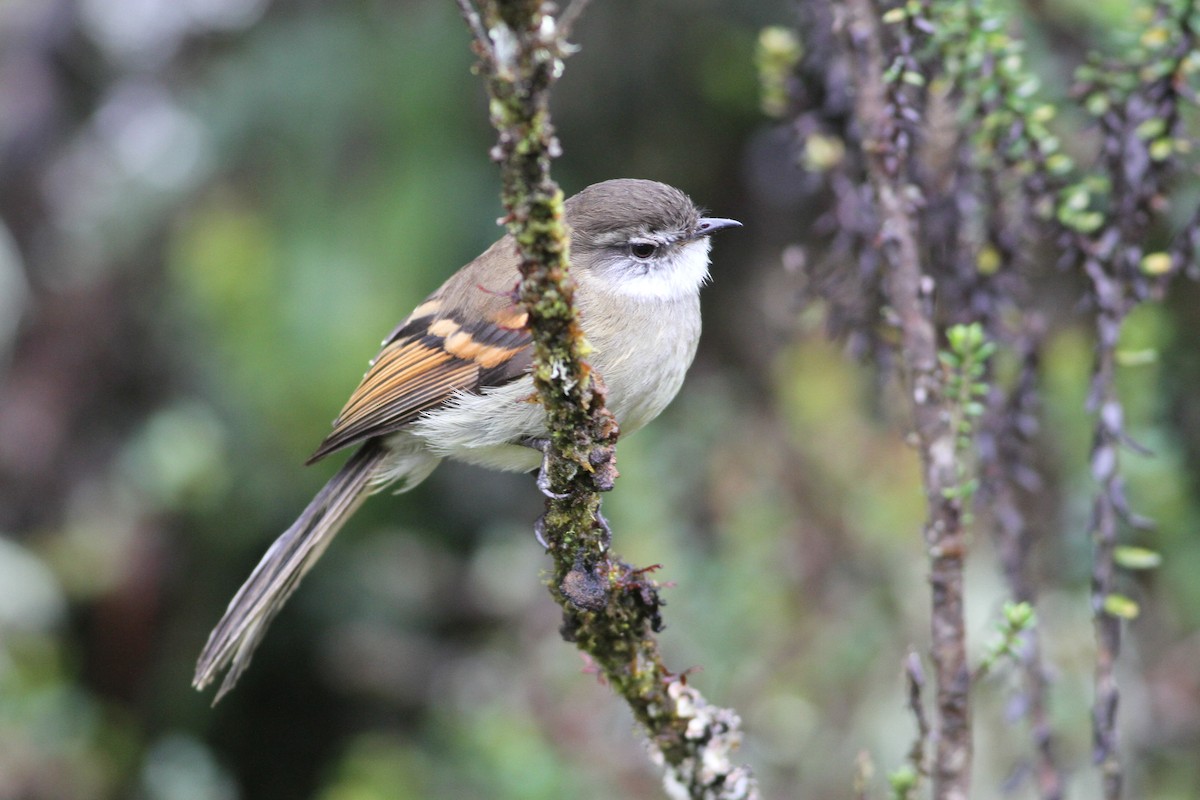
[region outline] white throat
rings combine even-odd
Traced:
[[[649,300],[671,300],[697,293],[709,276],[709,255],[711,240],[706,236],[694,240],[651,262],[645,262],[630,258],[615,271],[616,279],[611,282],[611,291],[638,299]]]

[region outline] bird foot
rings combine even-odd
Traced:
[[[603,549],[607,551],[611,544],[612,534],[610,526],[603,514],[597,509],[594,527],[599,529],[603,538]],[[546,534],[546,512],[537,517],[534,523],[534,530],[535,538],[542,547],[547,550],[551,549]]]
[[[542,455],[542,462],[537,473],[536,484],[540,492],[549,499],[558,500],[566,499],[570,493],[560,493],[553,491],[549,472],[550,450],[550,440],[545,438],[528,438],[521,443],[526,446],[539,450]]]

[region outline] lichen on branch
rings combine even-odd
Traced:
[[[550,175],[550,163],[560,152],[548,108],[549,94],[572,48],[568,41],[571,26],[584,4],[577,0],[556,18],[553,5],[527,0],[486,0],[480,13],[469,0],[456,0],[474,39],[479,71],[487,82],[490,118],[499,136],[490,156],[500,165],[505,222],[520,251],[519,300],[527,312],[534,346],[534,382],[550,433],[546,462],[551,492],[539,531],[555,563],[549,589],[563,610],[562,634],[588,656],[646,730],[654,760],[664,768],[664,787],[674,798],[757,798],[757,785],[749,769],[730,760],[740,741],[740,720],[734,711],[709,704],[682,674],[673,673],[664,665],[655,635],[661,628],[659,585],[649,575],[654,570],[636,569],[609,554],[609,531],[600,514],[600,492],[610,490],[616,477],[617,423],[606,407],[602,376],[592,372],[585,359],[588,349],[573,301],[575,288],[569,272],[569,231],[564,219],[563,194]]]

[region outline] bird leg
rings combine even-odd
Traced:
[[[549,471],[550,453],[550,440],[546,438],[537,438],[529,437],[520,442],[524,445],[539,450],[542,454],[542,462],[536,477],[536,485],[543,495],[549,499],[556,500],[562,500],[568,497],[570,493],[557,493],[552,490]],[[599,529],[603,538],[603,546],[606,551],[611,543],[612,534],[609,523],[597,507],[594,527]],[[546,537],[546,514],[544,513],[535,520],[534,527],[535,536],[539,544],[546,549],[551,549]]]

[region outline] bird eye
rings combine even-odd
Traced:
[[[649,259],[657,252],[658,246],[650,242],[633,242],[630,246],[630,252],[635,258],[642,259]]]

